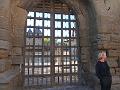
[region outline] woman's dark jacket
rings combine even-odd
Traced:
[[[111,78],[110,68],[109,67],[106,61],[104,62],[102,62],[98,61],[96,65],[96,74],[99,79],[105,78],[106,77],[110,77]]]

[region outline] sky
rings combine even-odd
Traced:
[[[55,37],[61,37],[61,30],[56,29],[59,28],[63,28],[63,37],[69,37],[69,30],[64,30],[65,27],[65,29],[70,27],[69,26],[70,23],[71,26],[70,28],[75,28],[75,22],[72,22],[72,21],[69,23],[70,22],[64,20],[69,20],[69,15],[65,15],[64,13],[62,18],[62,14],[55,14],[55,29],[56,27],[55,32]],[[50,18],[50,13],[44,13],[44,15],[43,17],[43,13],[39,12],[36,12],[36,17],[43,18],[48,18],[46,19]],[[27,26],[34,26],[34,19],[27,19]],[[35,23],[35,26],[39,26],[42,27],[43,25],[43,20],[39,20],[37,19]],[[50,24],[50,20],[44,20],[44,27],[50,27],[51,25]],[[50,36],[50,29],[44,29],[44,33],[45,31],[44,36]],[[29,12],[28,17],[34,17],[35,13],[34,15],[34,12]],[[74,15],[70,15],[70,20],[74,20],[75,20],[75,16]],[[33,28],[28,28],[27,27],[27,31],[30,29],[33,31]],[[64,21],[62,22],[60,21],[63,17]],[[60,23],[63,23],[63,26],[61,26],[62,24]],[[43,30],[41,29],[40,29],[41,31]]]

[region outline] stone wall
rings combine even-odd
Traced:
[[[70,5],[76,13],[80,28],[80,51],[81,49],[80,55],[81,59],[80,64],[82,68],[80,68],[80,75],[81,75],[81,72],[83,75],[79,77],[81,81],[81,77],[84,78],[83,83],[85,79],[85,81],[87,85],[91,84],[94,85],[96,81],[94,83],[95,66],[97,59],[97,55],[98,51],[104,50],[105,51],[108,53],[109,64],[111,68],[111,72],[113,76],[113,86],[115,83],[117,84],[119,80],[116,81],[116,78],[120,79],[119,78],[119,56],[120,54],[119,49],[120,45],[119,34],[119,12],[118,14],[119,8],[119,1],[102,0],[65,0],[69,7]],[[29,3],[27,3],[28,1],[26,0],[23,1],[21,7],[25,8],[23,9],[27,9],[31,6],[32,0],[30,0]]]
[[[20,21],[23,23],[26,21],[24,20],[21,21],[21,19],[22,14],[18,12],[21,10],[22,11],[22,9],[20,9],[16,11],[12,10],[14,9],[18,9],[16,8],[17,6],[17,0],[0,0],[0,90],[14,90],[19,84],[20,86],[21,78],[21,74],[19,68],[14,68],[14,66],[16,63],[16,61],[14,65],[14,60],[19,60],[18,59],[18,57],[22,56],[22,51],[23,43],[24,39],[23,41],[23,32],[24,34],[23,30],[25,25],[24,23],[24,25],[20,23]],[[17,62],[17,64],[21,64],[18,61]],[[22,58],[20,61],[23,60]],[[24,12],[24,11],[22,12],[23,14]],[[25,18],[24,15],[23,18]],[[17,21],[18,19],[19,21]],[[22,31],[20,31],[21,29]],[[21,41],[22,43],[20,43]],[[16,14],[16,17],[15,16]],[[16,19],[16,22],[15,20]],[[19,28],[16,28],[17,27]]]
[[[0,1],[0,67],[1,65],[0,71],[3,72],[8,69],[10,68],[5,67],[8,65],[5,65],[9,63],[6,63],[10,60],[9,56],[11,47],[10,37],[9,22],[9,11],[8,10],[10,1],[8,0],[9,1],[5,0],[3,1],[1,0]]]
[[[120,26],[120,19],[119,21],[120,15],[120,8],[119,10],[120,1],[108,0],[82,0],[78,2],[76,1],[78,0],[71,0],[73,7],[76,11],[77,12],[78,20],[80,23],[80,38],[81,56],[81,65],[85,71],[84,73],[85,79],[87,78],[87,82],[90,86],[91,83],[93,83],[93,85],[97,85],[95,83],[97,80],[94,83],[95,76],[94,78],[95,69],[95,65],[97,61],[97,53],[102,50],[107,52],[108,58],[108,63],[111,69],[112,76],[113,80],[112,85],[112,90],[118,90],[117,88],[119,87],[120,89],[120,34],[119,30]],[[86,72],[87,75],[85,75]],[[89,77],[90,75],[90,79]]]
[[[119,30],[120,26],[120,19],[119,21],[120,15],[120,8],[119,10],[120,1],[118,0],[117,1],[111,0],[65,0],[69,7],[70,5],[76,13],[79,27],[80,31],[80,51],[81,49],[80,56],[81,57],[80,64],[80,79],[83,84],[86,84],[91,86],[95,86],[97,84],[95,84],[97,80],[95,78],[95,69],[94,69],[97,59],[97,52],[103,50],[107,52],[108,56],[108,62],[111,68],[111,72],[113,77],[113,81],[112,90],[119,90],[116,88],[120,88],[120,34]],[[18,68],[23,62],[23,56],[24,38],[24,34],[25,24],[27,13],[26,11],[31,5],[34,0],[0,0],[0,80],[0,90],[8,90],[6,89],[2,89],[3,87],[7,85],[13,87],[17,85],[10,85],[8,81],[12,81],[17,82],[16,76],[20,76],[20,73],[9,73],[12,72],[19,72]],[[8,78],[8,79],[5,83],[5,79],[1,79],[4,76],[10,75],[14,74],[12,78]],[[84,77],[83,81],[81,79]],[[21,3],[18,2],[21,1]]]
[[[120,30],[119,32],[120,26],[120,8],[119,10],[120,1],[118,0],[117,1],[111,0],[93,0],[97,13],[98,32],[97,36],[96,40],[97,39],[98,50],[103,50],[107,52],[108,56],[108,64],[109,64],[111,68],[112,78],[113,76],[113,81],[112,90],[118,90],[118,86],[120,88],[120,61],[119,63],[120,59]]]
[[[23,64],[23,54],[24,40],[24,35],[25,27],[26,23],[25,25],[26,21],[27,11],[19,7],[18,5],[20,1],[21,0],[11,0],[11,17],[12,23],[11,21],[12,33],[12,40],[13,38],[12,43],[12,59],[13,65],[18,65]]]
[[[83,78],[82,76],[86,75],[88,75],[88,74],[90,71],[90,54],[91,56],[90,52],[91,48],[89,38],[90,34],[89,36],[89,29],[88,18],[89,18],[87,14],[88,13],[89,13],[86,9],[86,5],[83,1],[83,3],[79,2],[79,0],[64,0],[68,5],[69,6],[75,11],[77,17],[78,23],[79,26],[80,24],[80,28],[78,28],[80,31],[80,45],[79,49],[81,50],[80,56],[81,58],[81,62],[80,60],[82,67],[83,70],[84,68],[83,73],[84,71],[83,75],[81,73],[82,71],[80,67],[79,70],[80,68],[79,72],[80,70],[79,74],[80,72],[79,76],[80,74],[80,83],[85,82],[83,81],[87,81],[83,79],[82,81],[81,78]],[[29,10],[29,7],[32,8],[31,4],[35,1],[31,0],[21,0],[21,3],[18,5],[21,7],[25,9],[25,10]],[[62,2],[64,1],[62,0],[61,0]],[[92,9],[91,11],[93,12]]]

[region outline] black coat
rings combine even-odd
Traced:
[[[105,77],[111,77],[110,69],[106,61],[104,62],[102,62],[98,61],[96,65],[96,74],[99,79],[101,79]]]

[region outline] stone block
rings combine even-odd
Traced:
[[[120,84],[120,76],[112,76],[112,84]]]
[[[119,75],[120,75],[120,68],[115,68],[116,73],[114,74]]]
[[[0,3],[0,7],[2,11],[6,10],[5,11],[7,10],[8,12],[10,1],[11,0],[2,0],[4,1],[1,0]],[[5,12],[4,16],[6,14]]]
[[[96,47],[97,45],[98,49],[104,49],[103,44],[103,43],[98,44],[97,42]]]
[[[86,54],[87,52],[87,55],[90,51],[90,47],[82,47],[81,50],[81,54]]]
[[[115,75],[115,68],[110,68],[110,71],[112,75]]]
[[[110,42],[106,41],[100,41],[102,42],[98,42],[98,48],[101,49],[119,49],[120,47],[120,43],[111,42],[110,40]]]
[[[118,67],[118,57],[108,57],[108,63],[110,67]]]
[[[118,49],[116,50],[109,50],[108,52],[109,56],[120,56],[120,50]]]
[[[87,56],[81,56],[81,62],[86,63],[90,61],[90,56],[86,57]]]
[[[4,61],[0,61],[0,73],[5,71],[5,62]]]
[[[80,42],[81,40],[80,45],[81,47],[88,46],[90,46],[90,44],[89,40],[81,39]]]
[[[112,49],[116,49],[120,48],[120,43],[109,42],[105,44],[104,43],[104,48]]]
[[[0,84],[0,90],[11,90],[12,87],[9,86],[9,84]]]
[[[118,60],[117,59],[118,63],[118,67],[120,67],[120,56]]]
[[[7,58],[9,54],[9,51],[8,50],[4,50],[0,49],[0,59],[3,58]]]
[[[7,30],[9,29],[9,20],[7,19],[10,19],[1,15],[0,16],[0,28]]]
[[[15,36],[20,37],[22,37],[20,38],[24,37],[24,28],[20,27],[16,27],[16,28],[15,32],[14,30]]]
[[[22,48],[20,47],[13,47],[12,51],[12,55],[22,55]]]
[[[22,37],[15,37],[14,41],[13,42],[13,46],[16,47],[23,47],[24,45],[24,38]]]
[[[12,70],[13,69],[10,70],[5,72],[1,74],[0,75],[0,90],[17,90],[17,87],[22,85],[21,73],[20,73],[18,69]]]
[[[87,73],[90,72],[90,64],[87,62],[83,62],[82,65],[82,70]]]
[[[90,47],[82,47],[81,50],[81,62],[88,62],[90,59]]]
[[[11,46],[11,43],[8,41],[0,40],[0,49],[8,49],[9,50]]]
[[[2,60],[4,59],[1,60],[0,58],[0,73],[5,72],[7,70],[11,69],[11,60],[7,59]]]
[[[12,59],[12,64],[23,64],[23,56],[13,56]]]
[[[111,90],[119,90],[120,88],[120,83],[118,84],[116,84],[112,85]]]
[[[120,43],[120,35],[118,34],[111,34],[110,39],[111,37],[111,42],[113,42]]]
[[[2,29],[0,27],[0,39],[6,41],[10,41],[11,40],[10,35],[10,30]]]
[[[97,38],[98,44],[99,42],[100,41],[110,41],[110,34],[99,34],[98,33]]]

